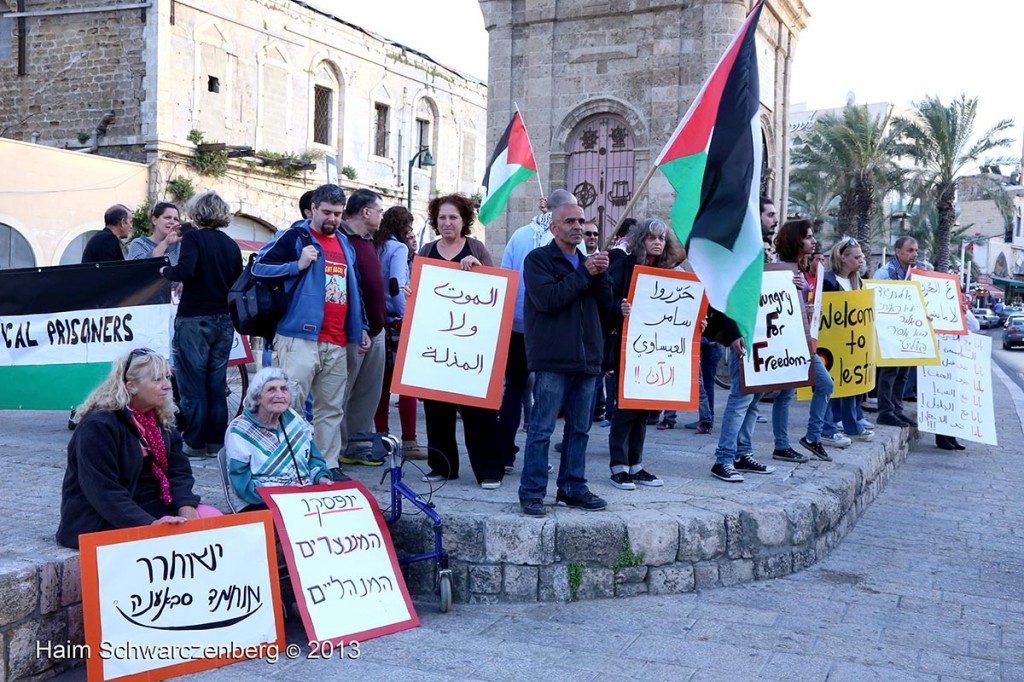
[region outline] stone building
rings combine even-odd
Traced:
[[[488,141],[497,140],[518,103],[531,138],[545,191],[565,187],[576,193],[588,216],[598,218],[605,237],[725,50],[753,4],[750,0],[597,0],[480,0],[490,41],[488,117]],[[795,42],[810,16],[802,0],[768,0],[760,19],[757,33],[761,87],[761,113],[764,151],[763,185],[767,193],[781,203],[786,194],[788,91]],[[492,241],[504,242],[496,233],[513,231],[534,215],[539,189],[533,184],[516,192],[506,216],[489,225]],[[675,196],[668,182],[657,172],[633,214],[668,216]]]
[[[369,186],[385,195],[387,204],[406,203],[411,173],[414,213],[423,216],[427,199],[440,191],[477,192],[486,162],[486,86],[417,52],[295,0],[219,0],[214,3],[185,0],[116,1],[112,0],[0,0],[0,75],[0,137],[149,164],[149,194],[158,199],[168,198],[170,181],[190,180],[195,189],[215,189],[230,201],[238,216],[228,232],[237,238],[263,240],[298,217],[297,200],[303,192],[336,176],[346,190]],[[235,148],[198,159],[195,130],[205,143],[221,143]],[[410,164],[410,159],[420,148],[428,146],[437,165]],[[42,244],[43,266],[60,262],[55,244]],[[195,165],[224,169],[219,176],[200,174]],[[30,204],[19,222],[33,229]],[[235,157],[224,163],[223,152]]]

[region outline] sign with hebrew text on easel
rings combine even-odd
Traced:
[[[329,485],[298,487],[259,488],[258,492],[272,511],[308,640],[344,647],[352,643],[419,626],[419,622],[401,572],[388,529],[374,498],[357,480]]]
[[[917,409],[918,428],[923,431],[997,446],[992,380],[991,337],[970,332],[966,335],[938,335],[941,363],[937,366],[918,366]]]

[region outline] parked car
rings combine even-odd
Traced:
[[[1003,349],[1009,350],[1014,346],[1018,346],[1024,344],[1024,315],[1019,314],[1011,316],[1007,319],[1002,332],[1002,343]]]
[[[1011,316],[1024,314],[1024,306],[1018,306],[1005,306],[1002,311],[998,314],[1001,320],[1001,324],[1005,325],[1006,320]]]
[[[971,311],[977,319],[979,323],[980,328],[986,329],[998,326],[1000,323],[1000,317],[988,308],[975,308]]]

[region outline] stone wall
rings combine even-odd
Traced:
[[[97,126],[106,128],[98,137],[104,154],[126,160],[145,161],[145,153],[141,146],[141,105],[145,98],[144,10],[113,10],[101,12],[26,17],[26,75],[18,76],[18,19],[0,19],[0,44],[8,47],[0,53],[0,122],[0,136],[28,142],[36,132],[39,143],[64,148],[80,148],[95,143]],[[99,4],[91,0],[39,0],[27,4],[32,13],[95,7]],[[6,10],[15,11],[16,0],[2,0]],[[113,111],[113,117],[103,124],[104,116]]]
[[[680,506],[553,516],[535,520],[516,513],[491,516],[445,513],[444,545],[450,557],[455,601],[477,603],[508,601],[554,601],[679,593],[784,576],[801,570],[825,558],[845,536],[905,460],[910,447],[910,431],[903,429],[883,444],[864,452],[853,468],[818,472],[804,484],[795,486],[779,506],[766,506],[763,501],[742,505],[719,500],[704,503],[698,498]],[[391,531],[399,555],[431,551],[433,540],[432,529],[423,517],[404,518]],[[433,565],[430,561],[403,566],[411,592],[429,595],[434,588]],[[634,557],[643,553],[643,561],[622,561],[627,538]]]

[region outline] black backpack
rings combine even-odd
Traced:
[[[269,342],[273,341],[278,324],[287,312],[291,296],[286,290],[285,283],[288,278],[261,278],[254,276],[252,271],[257,255],[252,253],[244,270],[229,290],[227,299],[230,314],[234,328],[242,335],[263,337]],[[302,243],[302,248],[312,244],[310,235],[304,230],[297,230]],[[289,237],[283,234],[281,239]],[[306,273],[300,272],[299,277]]]

